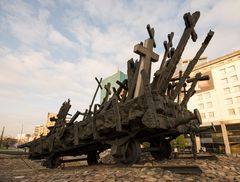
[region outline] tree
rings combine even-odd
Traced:
[[[179,136],[175,139],[171,141],[171,146],[175,148],[175,147],[183,149],[184,148],[187,146],[188,146],[188,142],[184,137],[184,135],[181,135]]]
[[[4,138],[3,143],[3,147],[6,147],[8,150],[9,147],[13,147],[17,142],[17,139],[8,137],[9,138]]]

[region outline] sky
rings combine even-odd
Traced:
[[[83,111],[89,106],[97,85],[94,77],[105,78],[117,72],[118,68],[125,73],[127,68],[126,63],[131,58],[137,59],[138,55],[132,52],[134,45],[148,38],[146,27],[147,23],[155,28],[155,38],[157,46],[155,50],[160,56],[160,61],[164,52],[162,44],[166,39],[168,33],[175,32],[173,46],[176,47],[184,29],[183,14],[189,12],[201,11],[201,15],[195,29],[198,35],[198,41],[193,44],[190,40],[182,58],[188,59],[193,57],[210,29],[216,33],[203,55],[211,60],[240,49],[240,15],[239,10],[240,0],[171,0],[121,0],[88,0],[84,1],[74,0],[0,0],[0,132],[5,125],[5,136],[15,136],[20,133],[23,125],[23,133],[33,133],[35,126],[46,122],[48,112],[58,112],[59,108],[64,101],[70,98],[72,105],[70,113],[74,114],[77,110]],[[153,64],[153,71],[160,67],[160,62]]]

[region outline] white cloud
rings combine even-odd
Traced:
[[[48,35],[48,40],[52,43],[59,45],[62,45],[66,47],[72,48],[76,48],[77,46],[76,44],[72,42],[64,36],[59,32],[55,30],[52,26],[49,26]]]
[[[56,4],[54,0],[38,0],[38,1],[43,7],[50,8],[48,7],[52,8],[55,8],[56,6]]]
[[[0,96],[0,102],[7,106],[0,111],[0,116],[5,115],[6,112],[10,112],[19,118],[24,118],[27,112],[31,113],[35,117],[26,118],[26,122],[30,122],[30,119],[34,118],[38,118],[34,123],[44,120],[45,116],[44,112],[57,112],[59,106],[64,99],[71,98],[74,104],[72,112],[79,110],[83,111],[87,108],[95,89],[96,85],[93,77],[106,76],[113,73],[111,71],[114,66],[107,63],[103,60],[95,60],[87,59],[77,63],[72,63],[64,61],[54,62],[48,54],[46,54],[29,49],[22,52],[13,52],[6,50],[4,55],[1,56],[1,65],[0,70],[1,74],[0,81],[1,87]],[[12,125],[17,121],[11,120]]]
[[[133,51],[133,46],[148,37],[145,26],[149,23],[155,28],[155,35],[157,46],[156,51],[162,56],[163,48],[162,43],[171,31],[175,31],[174,44],[175,48],[184,29],[184,22],[182,17],[185,12],[201,10],[201,16],[196,28],[199,38],[197,43],[189,43],[184,54],[184,58],[193,57],[200,46],[210,28],[216,32],[204,55],[214,58],[239,49],[240,14],[238,13],[239,1],[210,1],[206,0],[200,1],[154,1],[147,2],[143,0],[125,1],[96,1],[85,1],[67,0],[59,2],[45,0],[29,3],[25,1],[16,0],[13,4],[5,0],[0,2],[0,25],[5,25],[0,30],[1,41],[0,46],[0,88],[0,102],[5,106],[0,112],[0,116],[13,126],[18,120],[22,120],[32,127],[38,122],[39,124],[45,120],[46,113],[57,111],[62,101],[70,96],[73,106],[72,110],[84,110],[90,102],[96,87],[95,77],[106,77],[114,73],[119,65],[121,70],[126,71],[126,61],[132,57],[139,58]],[[154,63],[155,70],[161,63]],[[11,43],[15,44],[16,48],[11,48]]]
[[[19,2],[15,4],[6,3],[8,4],[4,8],[7,14],[5,21],[13,35],[15,37],[24,44],[29,46],[33,46],[35,44],[42,46],[46,46],[50,43],[63,47],[72,48],[76,48],[77,45],[71,41],[65,36],[55,29],[53,25],[49,23],[48,19],[50,12],[46,9],[35,9],[31,6],[24,2],[17,1]]]

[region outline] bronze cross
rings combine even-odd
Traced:
[[[198,13],[197,11],[196,13],[192,15],[189,13],[184,14],[183,18],[184,18],[186,28],[190,28],[196,21],[199,17],[200,15],[199,11]],[[192,28],[191,35],[191,37],[194,42],[196,41],[198,37],[196,32],[195,32],[194,28]]]
[[[153,47],[156,48],[156,45],[154,37],[155,31],[153,27],[152,29],[149,23],[147,26],[148,27],[146,27],[150,38],[153,40]]]
[[[139,55],[140,55],[140,62],[141,60],[138,77],[135,90],[134,97],[136,97],[142,95],[144,91],[141,75],[142,74],[140,74],[142,70],[145,70],[147,75],[147,81],[150,82],[151,66],[151,62],[157,62],[159,58],[159,56],[157,53],[153,52],[154,42],[154,31],[153,27],[151,30],[150,26],[147,26],[150,38],[146,39],[143,45],[141,43],[134,46],[134,52]]]
[[[106,94],[102,102],[102,104],[106,103],[108,101],[109,97],[110,96],[112,92],[111,91],[111,83],[108,82],[104,87],[106,91]]]
[[[164,67],[167,57],[170,58],[171,58],[174,52],[174,48],[172,48],[172,41],[174,34],[174,32],[170,32],[172,33],[168,34],[168,42],[166,41],[164,41],[163,46],[164,44],[165,51],[161,64],[159,71],[156,72],[156,75],[159,75],[162,71]],[[170,49],[171,47],[171,51]]]

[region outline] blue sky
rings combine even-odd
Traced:
[[[240,0],[204,0],[198,1],[190,0],[174,1],[152,0],[148,1],[142,0],[126,0],[122,1],[114,0],[91,0],[87,1],[67,0],[56,1],[52,0],[28,0],[24,1],[18,0],[0,0],[0,102],[1,106],[0,113],[0,130],[5,125],[5,134],[14,136],[21,132],[21,125],[24,125],[24,133],[32,133],[35,125],[44,123],[48,112],[57,112],[62,102],[68,98],[72,100],[72,114],[77,110],[83,111],[88,107],[94,92],[96,85],[94,77],[106,77],[116,72],[118,67],[123,71],[126,71],[126,60],[139,57],[133,53],[133,46],[148,37],[145,25],[150,24],[154,27],[157,46],[156,50],[160,55],[160,61],[163,54],[162,42],[171,31],[175,32],[174,41],[175,47],[184,29],[183,13],[201,11],[201,16],[196,26],[196,31],[199,37],[197,43],[189,43],[182,58],[192,58],[198,49],[210,29],[216,32],[204,55],[212,59],[216,58],[240,49],[240,15],[239,10]],[[153,69],[157,69],[160,63],[154,63]]]

